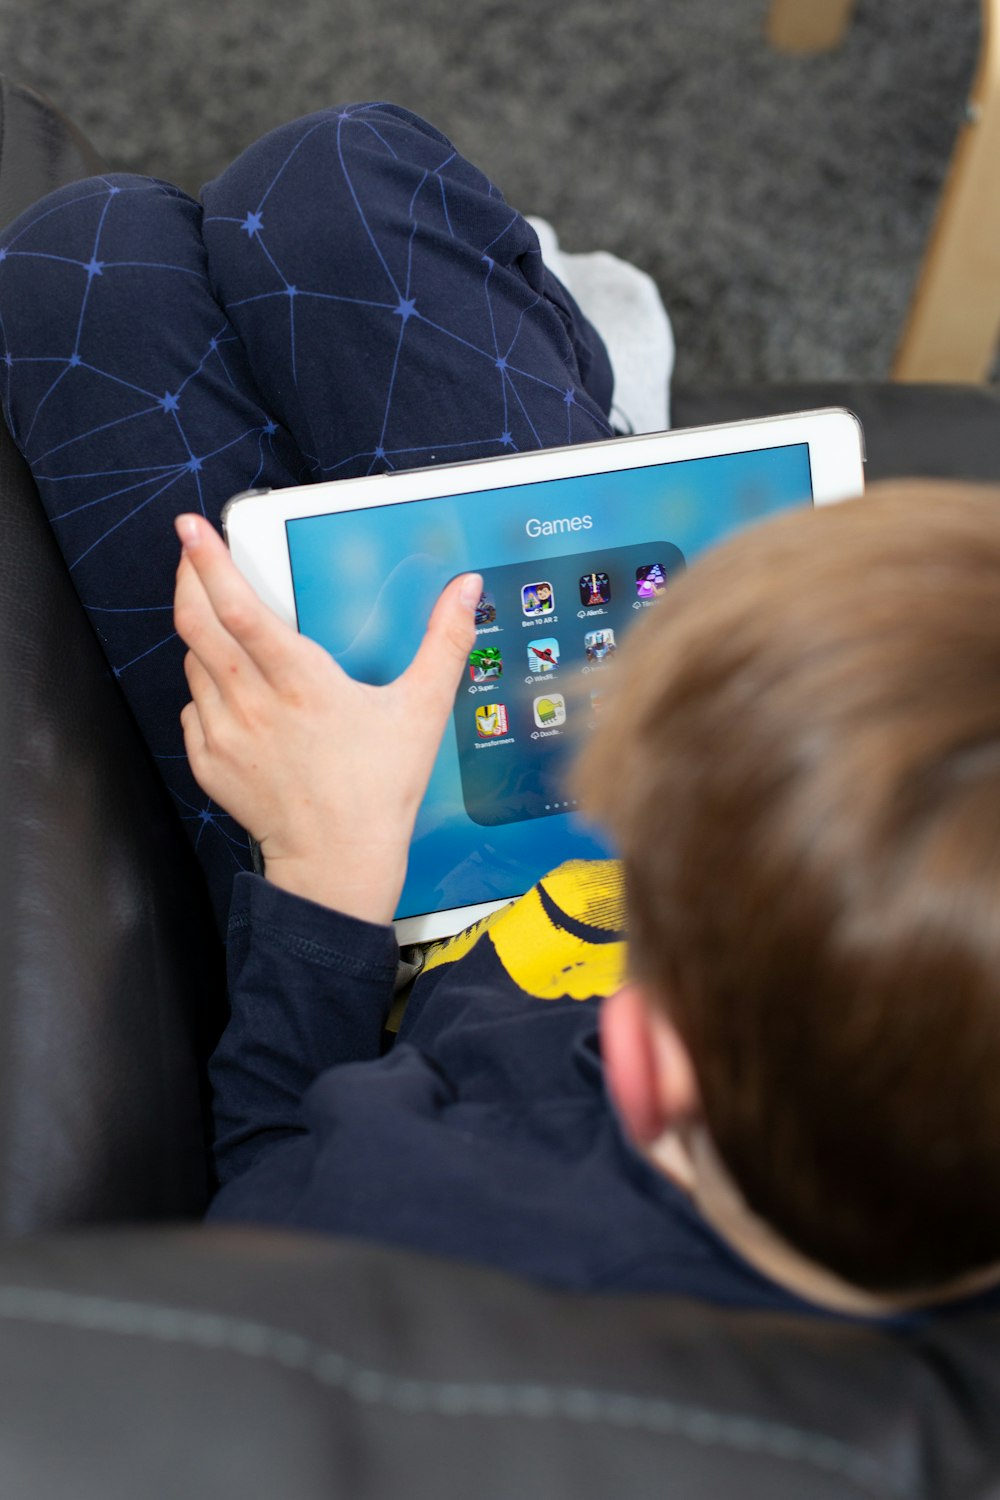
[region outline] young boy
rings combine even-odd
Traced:
[[[281,624],[254,598],[204,519],[181,516],[175,624],[189,648],[185,744],[200,784],[261,840],[268,877],[238,876],[231,923],[232,1019],[213,1062],[221,1187],[212,1214],[340,1232],[489,1263],[571,1287],[679,1293],[733,1305],[885,1316],[991,1296],[1000,1274],[1000,748],[1000,494],[907,484],[831,510],[790,514],[737,537],[673,582],[616,660],[615,693],[578,770],[580,799],[613,833],[623,856],[624,903],[613,866],[557,871],[518,904],[432,956],[415,989],[394,1049],[378,1056],[397,965],[390,919],[403,881],[409,832],[472,645],[479,578],[457,578],[442,595],[411,669],[377,690],[349,680],[322,650]],[[418,725],[403,741],[391,726]]]

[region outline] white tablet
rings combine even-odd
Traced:
[[[222,521],[235,562],[263,599],[284,618],[326,647],[352,676],[375,683],[389,681],[409,664],[437,595],[449,579],[465,570],[482,573],[485,588],[477,612],[477,641],[418,817],[396,925],[402,944],[449,935],[521,894],[560,861],[609,853],[575,814],[565,783],[571,746],[595,724],[616,652],[633,624],[670,586],[670,580],[703,550],[742,526],[790,506],[833,502],[862,493],[864,454],[860,424],[850,412],[830,410],[664,433],[233,497]]]

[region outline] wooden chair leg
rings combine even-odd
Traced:
[[[772,0],[766,27],[768,40],[776,49],[792,53],[818,52],[832,49],[841,42],[856,0]]]
[[[1000,0],[982,0],[983,32],[978,69],[971,96],[968,123],[961,128],[892,373],[894,379],[908,381],[984,381],[992,366],[1000,330]]]

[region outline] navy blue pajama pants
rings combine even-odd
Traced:
[[[220,917],[226,912],[234,871],[250,866],[247,835],[199,791],[185,759],[178,715],[188,695],[170,609],[177,556],[172,517],[195,508],[217,523],[223,503],[237,490],[340,478],[608,436],[612,378],[604,346],[560,283],[543,267],[534,231],[440,133],[399,107],[364,104],[326,110],[276,130],[245,152],[195,201],[170,184],[128,174],[78,181],[40,200],[0,237],[0,341],[6,421],[31,469],[76,587],[201,858]]]

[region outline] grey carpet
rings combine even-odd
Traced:
[[[554,220],[568,249],[609,248],[636,261],[656,277],[673,316],[679,347],[678,378],[686,383],[810,377],[881,377],[888,370],[974,66],[978,41],[979,0],[861,0],[842,50],[810,60],[775,55],[762,39],[766,0],[608,0],[546,6],[519,0],[259,0],[169,0],[0,0],[0,67],[41,89],[73,116],[115,168],[153,172],[195,190],[255,136],[281,121],[334,102],[380,97],[406,104],[429,117],[490,174],[516,206]]]

